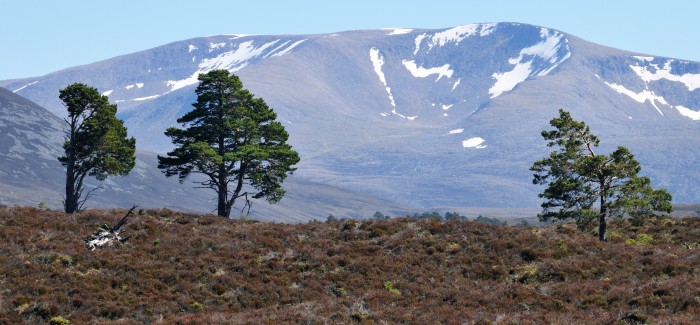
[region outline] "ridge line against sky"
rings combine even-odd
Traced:
[[[110,1],[78,0],[0,0],[0,63],[0,80],[39,76],[70,67],[87,64],[191,38],[224,34],[318,34],[394,27],[436,29],[481,22],[517,22],[557,29],[594,43],[640,53],[696,61],[700,61],[700,42],[694,41],[700,29],[700,2],[675,0],[664,1],[626,0],[553,1],[549,0],[452,1],[446,0],[416,1],[412,0],[298,1],[271,0],[261,1],[202,0],[198,1],[132,0]]]

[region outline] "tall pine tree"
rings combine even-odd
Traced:
[[[110,175],[127,175],[135,165],[135,139],[127,137],[127,130],[122,121],[116,117],[117,107],[109,103],[108,98],[100,94],[97,89],[80,83],[74,83],[61,90],[59,96],[68,112],[66,120],[68,127],[67,138],[63,146],[65,154],[57,159],[66,167],[66,178],[64,208],[66,213],[73,213],[81,210],[85,202],[89,197],[88,193],[83,198],[84,181],[87,176],[92,176],[99,180],[103,180]]]
[[[195,91],[198,97],[193,110],[176,120],[183,125],[184,129],[172,127],[167,129],[165,133],[177,147],[165,156],[158,156],[159,166],[168,177],[178,175],[181,183],[192,173],[200,173],[206,176],[205,181],[197,182],[204,187],[213,189],[217,194],[217,212],[219,216],[230,217],[231,210],[237,199],[244,197],[249,205],[248,194],[255,198],[266,198],[271,204],[280,201],[286,192],[280,187],[286,176],[295,170],[294,166],[300,159],[297,152],[287,143],[288,135],[282,124],[276,121],[276,113],[260,98],[255,98],[248,90],[244,89],[240,79],[226,70],[215,70],[199,75],[199,84]]]

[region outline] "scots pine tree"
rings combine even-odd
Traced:
[[[219,216],[230,217],[231,210],[237,199],[244,197],[249,208],[249,194],[253,198],[266,198],[271,204],[281,200],[286,192],[280,187],[286,177],[295,170],[294,166],[300,159],[297,152],[287,143],[288,135],[282,124],[276,121],[276,114],[263,99],[254,97],[248,90],[244,89],[240,79],[226,70],[214,70],[198,76],[199,84],[195,91],[198,97],[193,110],[176,120],[185,128],[170,127],[164,133],[170,137],[176,148],[165,156],[158,156],[159,166],[168,177],[178,175],[181,184],[191,173],[199,173],[205,175],[204,181],[197,182],[205,188],[212,188],[217,194],[217,212]]]
[[[655,216],[657,212],[671,212],[671,195],[664,189],[652,189],[649,178],[638,176],[641,166],[627,148],[619,147],[607,156],[596,151],[600,140],[590,132],[590,128],[583,122],[574,120],[568,112],[559,109],[559,117],[552,119],[550,123],[554,130],[542,131],[542,137],[548,141],[547,146],[556,148],[549,156],[535,162],[531,168],[534,173],[533,183],[548,186],[538,197],[546,199],[542,204],[543,211],[538,216],[541,221],[547,221],[553,219],[575,219],[580,228],[586,228],[591,222],[598,221],[598,239],[606,242],[607,218],[629,216],[636,219]]]
[[[109,103],[108,98],[100,94],[97,89],[80,83],[74,83],[59,91],[59,97],[68,111],[68,116],[64,119],[68,125],[67,138],[63,146],[65,154],[57,159],[66,167],[66,177],[64,207],[65,213],[73,213],[81,210],[85,202],[89,197],[89,193],[83,197],[84,181],[87,176],[92,176],[101,181],[112,175],[127,175],[135,165],[135,139],[127,137],[127,130],[122,121],[116,117],[117,106]]]

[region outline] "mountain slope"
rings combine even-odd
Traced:
[[[65,171],[56,158],[62,154],[65,122],[36,104],[0,87],[0,156],[0,204],[13,204],[36,205],[42,200],[51,208],[62,209],[62,190],[65,185]],[[99,187],[87,203],[86,207],[124,207],[136,204],[144,208],[167,208],[189,211],[208,212],[215,208],[213,191],[193,188],[194,184],[188,181],[180,185],[176,178],[166,178],[157,168],[156,154],[138,150],[136,165],[127,177],[111,177],[102,183],[92,179],[86,181],[86,193],[92,189]],[[250,216],[259,219],[295,222],[326,218],[330,214],[355,217],[368,217],[379,210],[394,214],[403,214],[418,210],[406,205],[399,205],[367,195],[339,189],[291,177],[284,185],[290,193],[278,205],[270,205],[262,201],[254,201]]]
[[[531,185],[530,165],[549,151],[539,134],[560,107],[569,110],[576,119],[584,120],[601,139],[605,151],[620,145],[628,146],[643,165],[642,173],[651,177],[655,185],[669,188],[677,203],[700,202],[700,173],[693,165],[700,157],[697,147],[700,143],[700,63],[651,57],[596,45],[553,29],[514,23],[468,25],[439,30],[416,30],[404,29],[356,31],[322,35],[250,36],[223,35],[180,41],[152,49],[43,76],[0,83],[61,115],[61,107],[57,105],[57,91],[71,81],[83,81],[97,87],[117,103],[130,131],[137,137],[139,148],[161,153],[171,147],[162,131],[192,107],[197,74],[216,68],[226,68],[241,76],[245,87],[264,99],[274,108],[290,133],[290,141],[303,157],[296,176],[311,181],[367,193],[392,201],[433,209],[476,207],[537,207],[537,193],[543,189]]]

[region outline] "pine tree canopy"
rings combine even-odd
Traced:
[[[294,166],[300,159],[297,152],[287,143],[288,135],[282,124],[276,121],[277,115],[262,98],[255,98],[248,90],[244,89],[240,79],[226,70],[215,70],[199,75],[199,84],[195,91],[198,97],[193,110],[176,120],[185,128],[168,128],[165,133],[177,147],[165,156],[158,156],[159,166],[168,177],[178,175],[181,183],[192,173],[200,173],[206,175],[206,180],[199,182],[203,187],[214,189],[218,195],[218,215],[228,217],[236,200],[244,196],[249,207],[248,194],[253,198],[264,198],[271,203],[275,203],[281,199],[286,192],[280,187],[285,178],[295,170]]]

